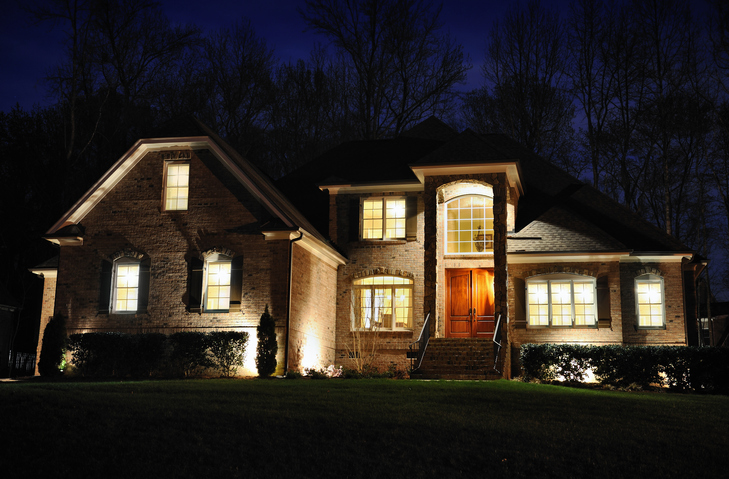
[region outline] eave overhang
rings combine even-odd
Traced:
[[[347,259],[339,253],[335,251],[328,245],[324,243],[308,232],[300,228],[295,230],[281,229],[274,229],[262,231],[266,241],[284,240],[289,241],[295,240],[301,238],[296,244],[301,246],[306,250],[326,262],[335,269],[339,266],[347,263]]]
[[[524,251],[512,252],[507,253],[507,263],[512,264],[539,263],[590,262],[597,261],[618,261],[622,263],[679,262],[686,260],[690,260],[694,257],[694,252],[638,252],[627,250],[629,251],[605,251],[563,252],[528,252]]]
[[[30,268],[27,270],[34,274],[44,278],[56,278],[58,272],[56,268]]]
[[[385,192],[413,192],[422,191],[424,188],[424,184],[417,180],[409,181],[376,182],[370,183],[333,183],[329,184],[325,183],[318,184],[319,189],[323,191],[328,190],[329,194],[335,195],[340,194],[355,194]]]
[[[522,184],[520,166],[518,159],[513,161],[481,163],[458,163],[436,164],[420,165],[416,164],[410,165],[411,169],[421,183],[425,183],[425,177],[430,176],[451,176],[477,174],[505,173],[510,185],[517,188],[519,195],[524,195],[524,185]]]

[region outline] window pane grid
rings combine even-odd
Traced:
[[[362,206],[362,239],[397,239],[406,237],[406,199],[388,199],[378,198],[364,200]]]
[[[493,232],[492,199],[484,196],[467,196],[450,201],[446,207],[446,252],[453,254],[479,254],[493,251]]]
[[[137,311],[138,307],[139,264],[127,265],[117,264],[116,287],[116,298],[115,311],[122,312],[130,312]]]
[[[663,326],[663,303],[662,284],[659,282],[638,281],[636,286],[638,299],[638,319],[639,326],[656,327]]]
[[[165,210],[186,210],[188,206],[189,180],[189,164],[168,164],[166,175]]]
[[[230,299],[230,288],[231,266],[231,262],[210,262],[208,265],[206,300],[206,310],[225,310],[229,309]]]
[[[413,305],[412,300],[412,279],[390,276],[375,276],[354,280],[355,299],[357,303],[355,309],[354,328],[368,330],[376,329],[387,330],[412,328]]]
[[[590,326],[595,325],[595,283],[588,281],[566,280],[549,280],[551,281],[527,282],[527,307],[529,324],[533,326]]]

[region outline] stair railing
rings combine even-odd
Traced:
[[[502,346],[501,341],[502,337],[501,322],[501,315],[499,314],[495,327],[493,336],[494,350],[494,364],[493,369],[500,374],[501,372],[497,367],[498,362],[500,357],[500,353]]]
[[[414,371],[420,368],[422,361],[430,339],[430,329],[429,325],[430,319],[430,313],[428,313],[426,317],[419,336],[417,340],[409,344],[409,349],[408,356],[411,360],[411,371]],[[415,345],[417,345],[417,349],[413,350]]]

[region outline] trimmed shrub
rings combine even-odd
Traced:
[[[244,365],[244,355],[248,338],[248,332],[222,331],[208,333],[207,338],[208,346],[212,359],[214,367],[220,372],[222,376],[229,377],[231,376],[235,367]]]
[[[215,366],[208,354],[208,343],[206,335],[200,332],[178,332],[169,336],[171,348],[170,359],[171,374],[177,376],[183,376],[187,377],[200,374],[204,369]]]
[[[61,375],[65,366],[66,339],[66,320],[64,315],[60,313],[56,313],[49,321],[44,330],[43,341],[41,347],[40,358],[38,364],[38,369],[41,376],[51,377]]]
[[[714,392],[729,392],[729,348],[705,348],[678,346],[623,346],[619,345],[597,346],[589,346],[562,344],[526,344],[521,346],[520,357],[525,378],[546,381],[562,378],[569,381],[584,381],[587,370],[592,370],[596,378],[601,384],[624,388],[647,388],[654,385],[667,386],[675,389]]]
[[[275,330],[275,322],[269,311],[267,304],[265,310],[260,319],[260,323],[257,329],[257,343],[256,366],[260,377],[269,377],[275,372],[277,364],[276,356],[278,348]]]

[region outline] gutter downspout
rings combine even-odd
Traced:
[[[303,232],[299,230],[299,237],[290,240],[289,248],[288,285],[286,324],[286,329],[284,359],[284,375],[286,375],[289,369],[289,350],[290,328],[292,301],[293,264],[293,244],[298,241],[302,240],[304,236]]]

